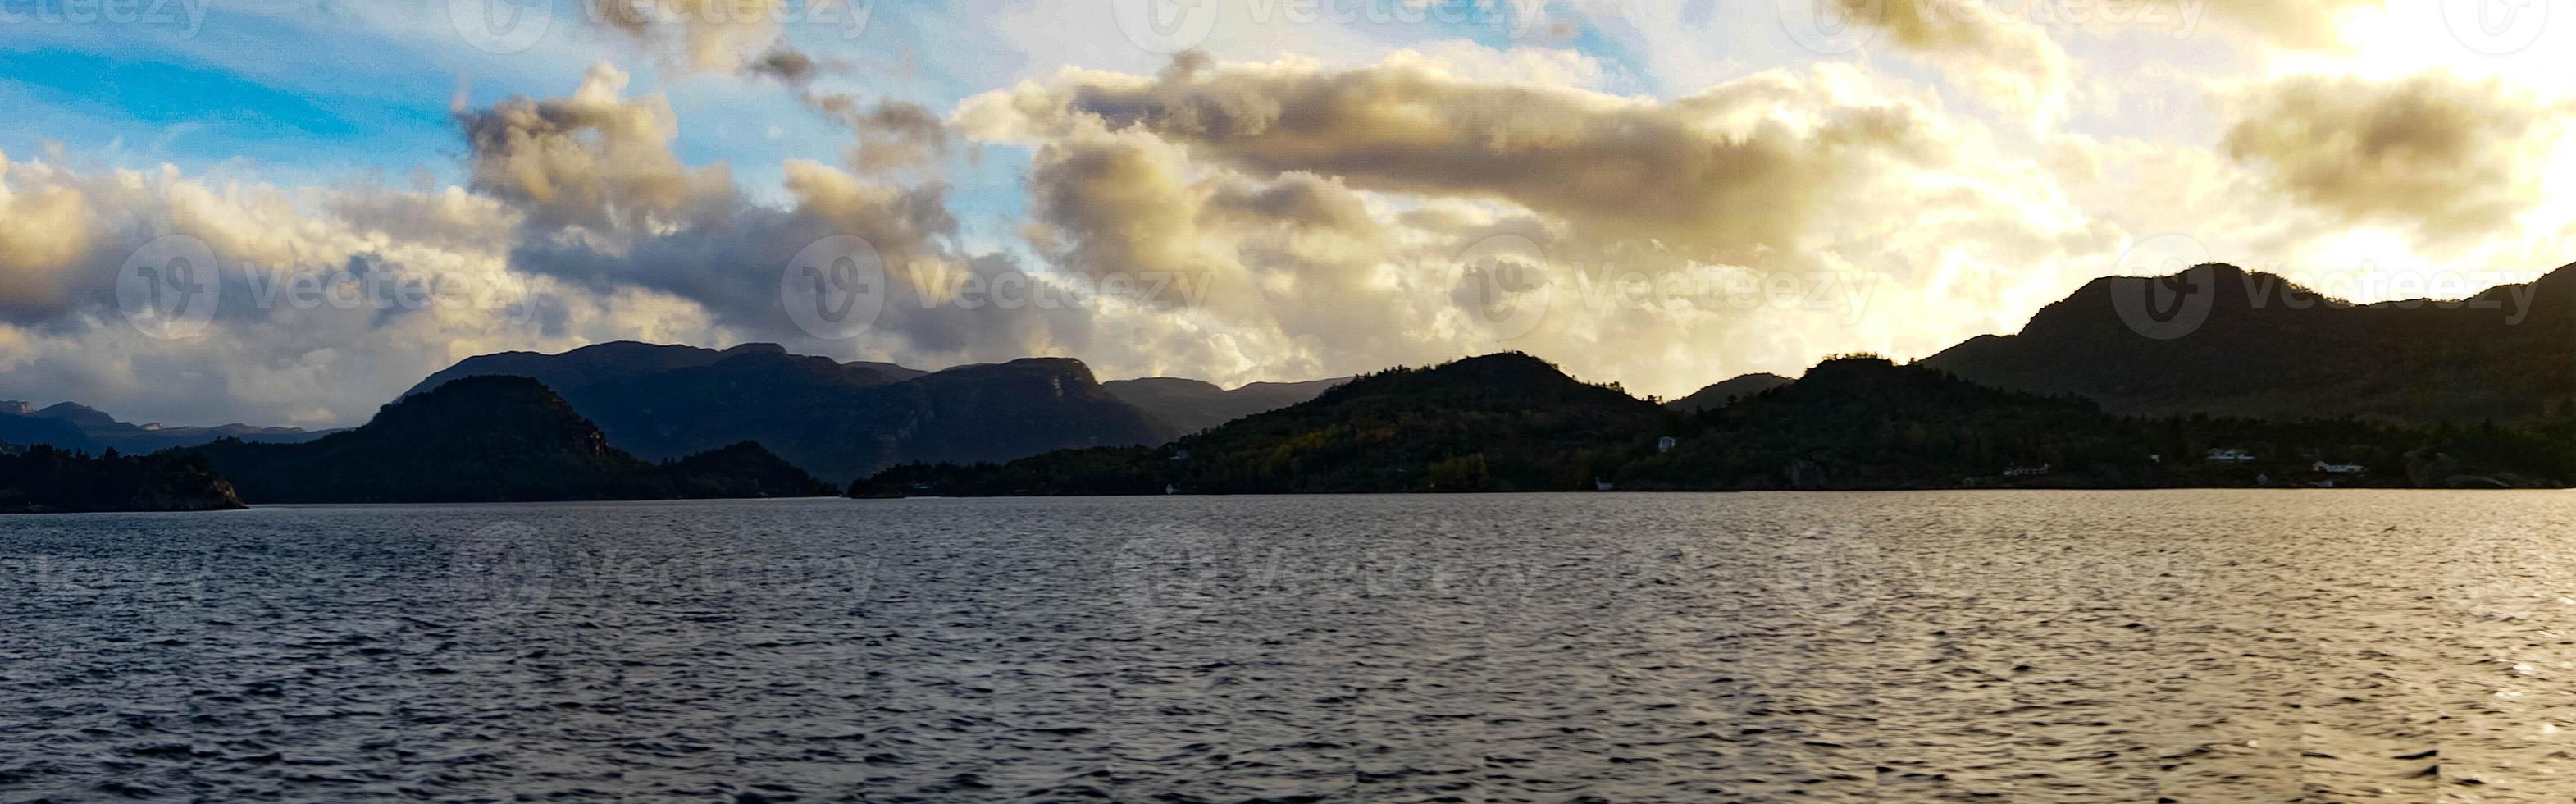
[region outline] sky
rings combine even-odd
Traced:
[[[798,352],[934,368],[1036,355],[1079,357],[1103,379],[1173,374],[1230,384],[1318,378],[1518,349],[1584,378],[1668,398],[1743,372],[1795,373],[1831,353],[1924,357],[1974,335],[2015,332],[2035,311],[2098,276],[2164,274],[2213,259],[2271,272],[2352,301],[2460,297],[2576,261],[2575,10],[2540,0],[1469,0],[0,0],[0,399],[81,402],[133,421],[351,426],[426,375],[468,355],[633,340],[713,347],[773,341]]]

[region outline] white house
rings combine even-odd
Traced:
[[[2343,464],[2329,463],[2321,460],[2314,463],[2313,467],[2315,471],[2332,474],[2355,474],[2362,473],[2366,467],[2356,464]]]
[[[1657,448],[1659,453],[1669,453],[1677,446],[1677,439],[1672,436],[1662,436],[1657,443]]]
[[[2243,449],[2231,447],[2229,448],[2211,448],[2207,454],[2207,460],[2215,462],[2247,462],[2255,460],[2255,456]]]
[[[2051,466],[2047,462],[2033,466],[2019,466],[2007,468],[2003,474],[2007,477],[2043,476],[2050,474]]]

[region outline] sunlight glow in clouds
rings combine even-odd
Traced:
[[[2179,234],[2212,256],[2374,301],[2531,279],[2576,255],[2576,149],[2570,149],[2576,12],[2540,3],[2213,0],[2133,4],[1895,0],[1451,3],[1309,7],[1235,0],[937,5],[789,0],[557,0],[528,7],[541,29],[458,27],[487,9],[434,0],[414,9],[217,5],[193,23],[0,19],[0,30],[35,68],[0,80],[0,99],[33,111],[0,134],[0,398],[81,401],[139,421],[347,424],[456,357],[627,339],[712,345],[777,340],[798,351],[933,367],[1048,353],[1084,358],[1105,378],[1169,373],[1228,383],[1327,376],[1517,348],[1642,393],[1676,395],[1741,372],[1794,373],[1824,354],[1861,350],[1920,357],[1977,334],[2014,331],[2038,307],[2119,266],[2132,243]],[[884,312],[855,338],[820,338],[782,310],[780,289],[799,250],[832,235],[858,235],[883,257]],[[136,249],[174,233],[204,241],[218,264],[199,274],[215,312],[187,337],[154,338],[129,321]],[[141,121],[218,115],[254,119],[292,101],[324,116],[249,155],[237,135]],[[461,305],[349,290],[439,284],[479,297]],[[1144,36],[1118,14],[1182,14]]]

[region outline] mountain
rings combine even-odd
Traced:
[[[747,440],[757,442],[807,471],[840,484],[901,461],[1003,461],[1062,448],[1152,444],[1168,438],[1170,428],[1106,392],[1082,362],[1063,358],[1034,358],[926,372],[886,363],[839,363],[824,357],[792,355],[775,344],[748,344],[720,351],[618,342],[552,355],[509,353],[470,358],[432,377],[476,376],[485,371],[522,370],[566,383],[561,394],[579,414],[598,424],[609,440],[647,459],[673,458]]]
[[[867,361],[853,361],[840,364],[846,367],[871,370],[895,380],[910,379],[931,373],[924,370],[912,368],[889,362]]]
[[[108,454],[97,457],[48,446],[0,445],[0,513],[131,511],[195,511],[243,508],[231,485],[213,473],[202,459],[182,456],[147,456]]]
[[[2576,476],[2576,455],[2565,424],[2543,428],[2419,428],[2351,419],[2286,422],[2198,415],[2155,418],[2112,415],[2087,398],[1993,389],[1926,365],[1896,365],[1879,357],[1831,358],[1778,389],[1670,423],[1675,448],[1629,462],[1617,474],[1622,488],[1843,489],[1940,488],[2007,485],[2077,487],[2211,487],[2321,484],[2387,486],[2554,486]],[[2332,473],[2315,468],[2319,463],[2362,466],[2360,472]],[[2244,451],[2246,460],[2212,460],[2211,450]]]
[[[1150,377],[1101,383],[1106,391],[1169,426],[1172,437],[1208,429],[1233,420],[1310,400],[1333,386],[1350,381],[1347,377],[1288,383],[1254,382],[1229,390],[1201,380],[1167,377]]]
[[[35,416],[32,407],[23,402],[7,401],[0,403],[0,442],[22,446],[43,445],[72,451],[97,451],[101,447],[72,422]]]
[[[1504,353],[1426,369],[1397,369],[1361,377],[1303,404],[1252,416],[1155,448],[1065,450],[997,465],[904,464],[851,486],[851,496],[1061,494],[1252,493],[1594,489],[1598,481],[1622,490],[1895,489],[2016,486],[2098,488],[2318,485],[2410,487],[2555,487],[2576,476],[2576,424],[2423,428],[2352,419],[2281,422],[2199,415],[2152,418],[2110,414],[2088,398],[1994,389],[1934,368],[1861,355],[1827,360],[1786,385],[1694,414],[1657,408],[1614,387],[1580,384],[1532,357]]]
[[[2087,399],[2006,391],[1975,384],[1945,372],[1868,356],[1829,359],[1808,370],[1800,379],[1722,407],[1709,408],[1667,424],[1675,446],[1624,465],[1618,479],[1627,488],[1833,489],[1942,488],[1964,485],[1967,478],[1999,475],[2007,466],[2049,464],[2064,473],[2108,467],[2101,480],[2122,485],[2124,472],[2142,471],[2153,463],[2143,435]]]
[[[175,447],[193,446],[224,438],[276,442],[298,442],[318,437],[324,433],[289,427],[263,427],[236,423],[210,427],[171,427],[153,423],[139,425],[120,421],[107,413],[68,401],[39,409],[23,402],[0,401],[0,442],[27,445],[47,445],[73,451],[96,451],[111,449],[133,453],[147,453]]]
[[[2008,389],[2085,395],[2114,413],[2150,415],[2204,414],[2281,420],[2347,417],[2412,424],[2538,421],[2576,415],[2576,270],[2562,268],[2530,284],[2498,286],[2453,303],[2419,300],[2354,306],[2331,300],[2273,275],[2212,263],[2164,278],[2099,278],[2036,313],[2019,334],[1973,338],[1921,362],[1974,381]],[[2209,304],[2199,326],[2172,326],[2178,337],[2150,338],[2123,318],[2123,312],[2157,327],[2142,315],[2154,285],[2196,289]],[[2198,317],[2190,306],[2167,304],[2185,316]]]
[[[1692,412],[1724,407],[1734,400],[1751,396],[1792,382],[1791,378],[1769,373],[1752,373],[1737,376],[1707,386],[1687,396],[1664,403],[1666,407],[1675,411]]]
[[[512,351],[469,357],[424,379],[402,395],[409,396],[445,385],[452,380],[470,376],[527,376],[563,394],[597,383],[625,379],[711,364],[731,356],[760,353],[783,354],[784,349],[776,344],[753,343],[720,350],[681,345],[662,345],[620,341],[582,347],[558,354]]]
[[[1397,368],[1355,378],[1305,402],[1240,419],[1156,448],[1068,450],[996,465],[965,466],[918,463],[899,466],[853,486],[854,495],[925,491],[946,494],[1084,493],[1160,493],[1168,487],[1207,493],[1538,490],[1589,488],[1597,470],[1615,466],[1612,457],[1649,446],[1660,410],[1613,387],[1585,384],[1528,354],[1508,353],[1469,358],[1426,369]]]
[[[657,466],[611,446],[605,435],[550,389],[527,377],[479,376],[460,379],[384,406],[367,425],[300,444],[261,444],[228,439],[177,453],[199,455],[236,485],[244,499],[260,503],[517,501],[735,496],[806,496],[825,490],[818,482],[754,445],[736,444],[711,453]]]

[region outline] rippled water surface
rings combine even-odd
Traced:
[[[0,518],[0,800],[1328,801],[2568,801],[2576,797],[2576,496],[2553,493],[2175,491],[728,502],[264,509],[212,514]]]

